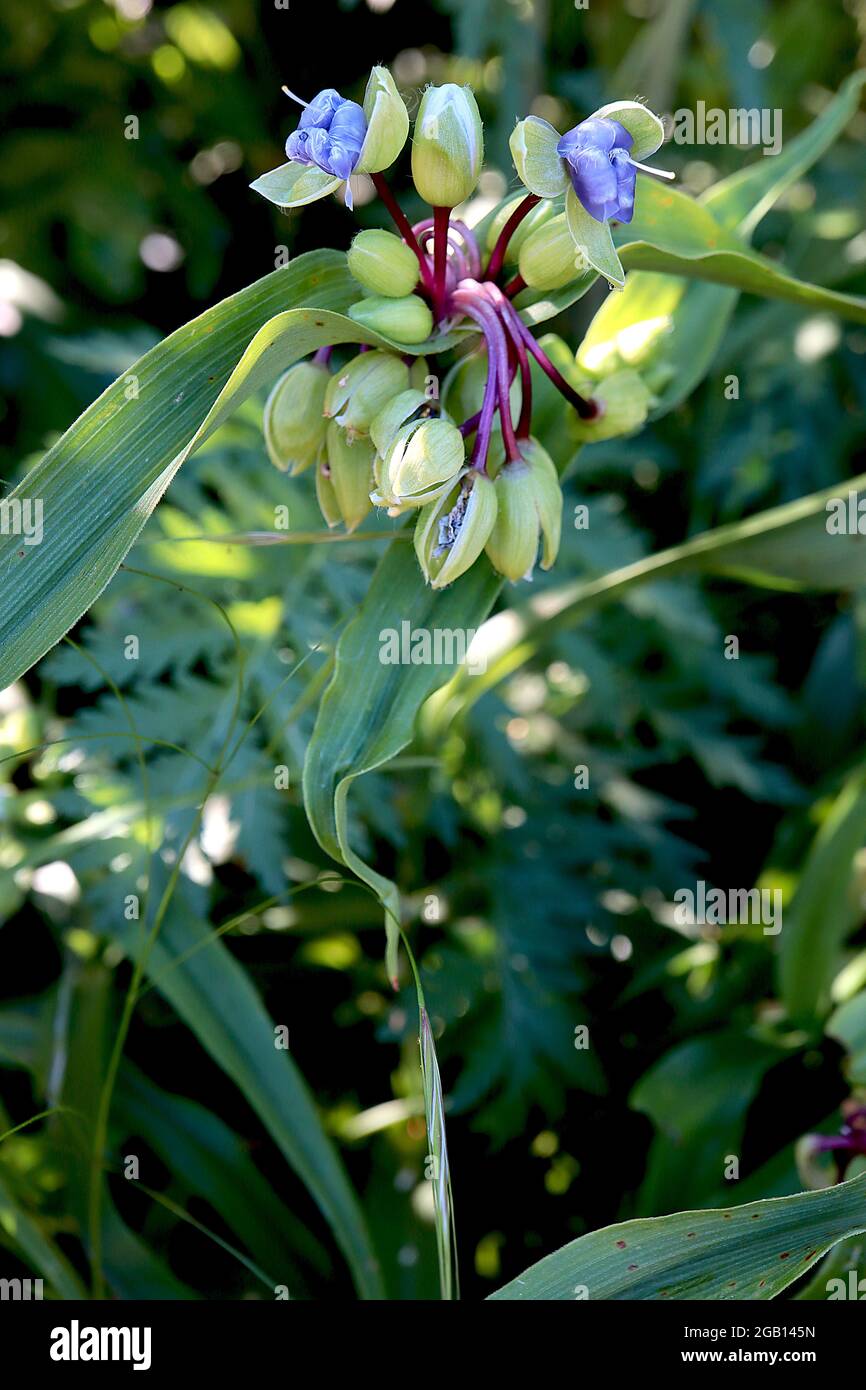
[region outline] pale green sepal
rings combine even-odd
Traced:
[[[335,193],[343,181],[313,166],[307,166],[294,161],[290,161],[258,177],[249,187],[277,206],[284,208],[300,207]]]
[[[516,124],[509,141],[509,145],[517,172],[522,182],[529,191],[542,198],[551,199],[561,195],[568,187],[569,183],[563,160],[556,151],[560,136],[551,124],[538,117],[529,116]]]
[[[569,187],[565,203],[565,208],[568,227],[577,248],[585,257],[589,264],[617,288],[622,288],[625,282],[625,274],[614,245],[609,224],[594,219],[582,205],[573,189]]]

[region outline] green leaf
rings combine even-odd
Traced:
[[[162,1159],[175,1180],[182,1181],[190,1193],[207,1201],[245,1245],[258,1264],[286,1275],[284,1282],[293,1284],[299,1254],[319,1271],[328,1268],[321,1246],[302,1223],[292,1216],[256,1167],[240,1138],[219,1119],[197,1102],[158,1087],[129,1062],[121,1067],[112,1123],[120,1137],[141,1136]]]
[[[840,949],[861,913],[852,886],[854,860],[866,837],[866,773],[858,771],[843,787],[817,833],[805,863],[793,901],[786,910],[780,939],[779,982],[781,996],[791,1016],[801,1020],[820,1016],[829,1007],[829,987],[842,962]]]
[[[811,167],[835,141],[858,110],[861,93],[866,80],[866,69],[851,74],[812,124],[792,140],[786,142],[778,155],[761,158],[711,187],[699,200],[725,227],[733,229],[748,238],[779,197]]]
[[[273,1025],[247,976],[223,943],[206,925],[193,919],[183,907],[172,905],[146,964],[148,977],[252,1106],[287,1160],[306,1185],[329,1222],[354,1274],[357,1288],[365,1297],[378,1298],[382,1293],[380,1274],[358,1203],[336,1151],[325,1133],[305,1082],[288,1051],[276,1048]],[[118,924],[117,937],[134,958],[143,949],[139,923]]]
[[[545,1258],[491,1296],[495,1300],[571,1300],[588,1297],[592,1300],[770,1300],[799,1277],[839,1240],[866,1231],[866,1178],[865,1174],[839,1186],[718,1210],[683,1212],[664,1217],[630,1221],[587,1234]]]
[[[389,977],[396,977],[397,925],[401,917],[396,886],[365,863],[348,843],[347,798],[354,779],[390,761],[410,742],[418,708],[456,669],[455,661],[433,661],[428,664],[387,664],[380,659],[386,631],[440,633],[477,629],[488,614],[502,582],[483,557],[452,587],[435,592],[425,584],[411,546],[400,539],[392,543],[379,565],[358,614],[343,633],[337,646],[334,673],[322,700],[304,765],[303,784],[306,813],[317,840],[331,857],[347,866],[376,892],[386,910]],[[448,655],[443,642],[441,655]]]
[[[292,160],[258,177],[249,187],[275,205],[285,209],[303,206],[323,198],[336,191],[343,181],[313,166],[306,166]]]
[[[740,1153],[747,1112],[767,1069],[781,1057],[779,1050],[740,1032],[725,1029],[684,1041],[670,1050],[642,1076],[630,1096],[630,1107],[650,1116],[658,1132],[650,1149],[646,1177],[641,1189],[639,1211],[665,1212],[710,1199],[724,1184],[727,1156]]]
[[[730,576],[776,588],[827,591],[855,588],[866,581],[866,549],[859,534],[830,534],[827,529],[827,503],[839,497],[839,488],[830,488],[746,519],[702,533],[685,542],[597,578],[579,581],[545,593],[542,601],[530,600],[524,607],[512,613],[487,643],[487,673],[472,679],[472,698],[476,698],[525,662],[552,633],[580,622],[587,614],[609,602],[623,598],[635,586],[682,573],[703,573]],[[866,474],[844,485],[856,505],[866,493]],[[461,693],[468,700],[465,675],[460,674]]]
[[[640,371],[657,398],[648,418],[657,419],[690,395],[709,370],[739,298],[736,290],[655,272],[629,272],[622,294],[608,295],[589,327],[577,353],[578,366],[595,376],[606,376],[627,366]]]
[[[0,689],[11,683],[51,647],[80,618],[108,583],[182,464],[252,392],[273,382],[286,367],[325,344],[354,343],[410,351],[352,321],[341,312],[357,298],[357,289],[339,252],[314,251],[217,305],[170,336],[130,368],[67,431],[11,495],[43,499],[45,543],[31,547],[13,535],[0,535],[0,568],[6,577],[4,608],[0,617]],[[466,335],[460,331],[434,342],[439,349]],[[308,306],[276,312],[301,300]],[[411,352],[425,352],[431,344],[421,344]]]
[[[13,1245],[45,1281],[48,1293],[62,1299],[80,1300],[87,1298],[87,1293],[78,1276],[61,1251],[43,1230],[38,1220],[27,1211],[15,1197],[11,1185],[0,1171],[0,1237]]]
[[[303,300],[315,308],[346,309],[357,293],[342,256],[334,252],[312,252],[213,307],[148,352],[92,404],[17,487],[12,495],[43,499],[45,538],[42,545],[26,547],[18,536],[0,535],[0,568],[5,577],[3,610],[0,616],[0,687],[12,682],[59,639],[86,610],[109,581],[185,457],[224,417],[217,404],[229,379],[233,406],[244,396],[234,370],[251,339],[281,308]],[[287,363],[272,349],[260,379],[274,379]]]
[[[856,322],[866,322],[866,298],[846,294],[798,280],[749,248],[715,219],[709,209],[675,189],[664,187],[645,176],[639,176],[635,218],[629,226],[618,228],[615,240],[626,269],[658,271],[706,280],[762,296],[786,300],[806,307],[834,311]]]

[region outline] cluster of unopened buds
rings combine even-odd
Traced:
[[[585,385],[567,380],[532,334],[514,301],[524,291],[549,293],[602,274],[615,286],[624,282],[609,223],[632,220],[638,159],[655,152],[664,137],[660,120],[641,103],[626,101],[605,106],[564,135],[533,115],[517,123],[510,145],[523,190],[475,231],[451,214],[475,192],[483,162],[483,126],[472,90],[451,84],[426,89],[415,120],[411,158],[414,185],[432,215],[411,226],[382,175],[402,150],[409,132],[409,114],[386,68],[374,68],[362,107],[326,89],[304,106],[297,130],[287,140],[289,163],[257,180],[253,187],[283,208],[300,206],[332,193],[344,182],[349,206],[352,175],[369,174],[400,234],[376,229],[359,232],[348,253],[348,268],[360,291],[348,315],[387,345],[364,345],[357,354],[336,364],[332,346],[291,367],[272,390],[265,412],[265,437],[272,462],[293,474],[314,466],[319,506],[328,525],[356,528],[374,506],[393,516],[418,508],[414,546],[425,577],[437,589],[453,582],[485,552],[497,571],[511,579],[530,578],[540,549],[543,569],[552,566],[560,544],[562,497],[557,468],[531,432],[533,363],[552,381],[574,411],[578,434],[587,441],[626,433],[643,423],[651,395],[632,371]],[[447,336],[466,327],[481,331],[482,351],[458,357],[439,395],[425,360]]]

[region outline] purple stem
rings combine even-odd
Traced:
[[[519,330],[522,325],[516,310],[496,286],[488,284],[487,293],[501,315],[507,331],[510,330],[510,339],[517,356],[521,379],[521,411],[516,430],[517,439],[527,439],[530,434],[532,403],[532,388],[530,364],[525,344]]]
[[[502,432],[508,460],[513,460],[521,457],[511,417],[509,393],[510,379],[508,350],[505,331],[494,308],[477,282],[464,282],[454,296],[454,304],[480,325],[486,339],[489,359],[488,382],[494,378],[496,382]]]
[[[494,281],[501,270],[509,243],[514,232],[524,218],[539,202],[540,198],[533,194],[528,194],[521,202],[507,220],[496,242],[483,277],[486,281]]]
[[[371,175],[372,181],[402,236],[418,259],[423,285],[432,299],[436,295],[433,277],[428,260],[418,243],[408,219],[396,201],[384,177],[379,173],[375,173]]]
[[[313,362],[317,365],[328,366],[333,349],[333,345],[329,346],[324,346],[317,350],[313,358]]]
[[[576,410],[581,419],[589,420],[597,418],[601,413],[602,409],[598,401],[582,397],[566,380],[554,365],[521,320],[517,313],[513,310],[512,328],[535,358],[541,368],[561,393]]]

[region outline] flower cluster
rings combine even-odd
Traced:
[[[602,381],[583,383],[573,364],[560,371],[538,343],[520,311],[533,296],[587,286],[600,273],[616,286],[624,280],[609,224],[633,218],[638,160],[659,148],[662,123],[640,102],[623,102],[604,107],[563,135],[532,115],[517,124],[510,143],[523,189],[474,230],[453,211],[476,191],[484,156],[483,126],[472,90],[451,83],[425,90],[412,136],[411,165],[416,192],[430,205],[430,215],[411,226],[382,175],[409,137],[409,114],[387,69],[374,68],[361,106],[328,88],[308,102],[285,148],[290,161],[252,185],[280,207],[297,207],[333,192],[344,182],[350,206],[352,176],[368,173],[394,221],[397,234],[381,229],[362,230],[354,239],[346,261],[359,295],[347,312],[357,328],[284,373],[267,401],[264,427],[268,453],[277,467],[295,473],[314,467],[319,505],[328,525],[356,528],[375,506],[394,516],[415,510],[415,554],[428,581],[436,588],[451,584],[485,552],[497,571],[512,580],[531,577],[536,560],[549,569],[560,547],[562,497],[557,468],[531,430],[533,375],[543,371],[574,409],[577,436],[589,440],[627,433],[644,422],[652,399],[636,372],[622,369]],[[431,389],[426,357],[474,340],[479,350],[459,358],[446,378],[441,400]],[[363,343],[351,356],[337,344]]]

